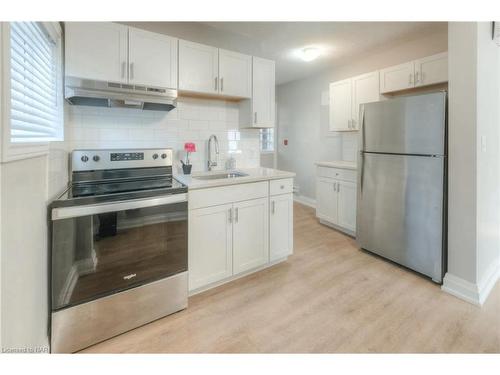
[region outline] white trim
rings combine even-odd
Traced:
[[[500,268],[498,264],[492,264],[486,275],[480,283],[476,284],[463,279],[450,273],[446,273],[443,281],[442,290],[472,304],[479,306],[483,305],[496,283],[500,278]]]
[[[478,284],[479,294],[479,301],[481,305],[485,302],[495,285],[500,279],[500,265],[497,260],[496,264],[492,263],[485,274],[485,277],[482,278]]]
[[[293,198],[295,202],[302,204],[315,209],[316,207],[316,200],[313,199],[302,195],[294,194],[294,198]]]

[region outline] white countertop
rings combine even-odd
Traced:
[[[210,172],[193,173],[192,175],[188,175],[178,174],[174,176],[178,181],[188,186],[189,190],[207,188],[212,187],[255,182],[286,178],[293,178],[296,173],[273,169],[260,167],[262,168],[254,168],[248,169],[242,168],[238,168],[234,171],[244,173],[249,176],[208,180],[197,179],[196,176],[202,175],[230,173],[230,171],[219,170]]]
[[[346,169],[356,170],[357,166],[356,162],[350,161],[321,161],[314,163],[318,166],[329,167],[335,168]]]

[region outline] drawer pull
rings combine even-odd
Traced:
[[[282,185],[281,184],[280,189],[284,189],[284,185]]]

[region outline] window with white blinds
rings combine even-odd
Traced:
[[[17,144],[22,143],[39,143],[60,140],[62,136],[62,102],[61,97],[62,93],[61,78],[60,40],[54,40],[42,24],[37,22],[11,22],[10,27],[10,130],[11,143]]]

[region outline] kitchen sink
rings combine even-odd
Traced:
[[[209,180],[224,179],[228,179],[242,177],[248,176],[249,175],[241,172],[227,172],[225,173],[211,174],[205,175],[193,176],[192,178],[200,180]]]

